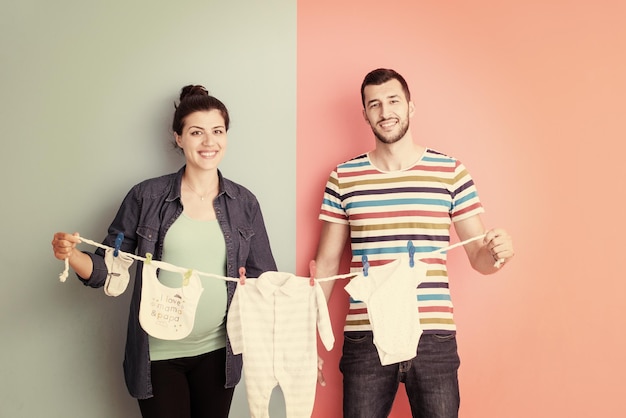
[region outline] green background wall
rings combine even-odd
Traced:
[[[226,176],[253,189],[261,203],[280,270],[295,270],[295,82],[296,2],[287,0],[249,1],[202,1],[184,0],[175,2],[131,1],[29,0],[5,3],[0,18],[1,93],[0,120],[4,135],[0,171],[4,184],[2,202],[0,260],[3,269],[0,290],[5,299],[0,305],[0,417],[48,417],[131,418],[140,416],[135,400],[127,394],[121,370],[129,294],[110,299],[102,291],[85,288],[72,276],[63,284],[57,278],[64,264],[53,258],[50,243],[54,231],[76,231],[99,242],[127,190],[140,180],[178,170],[183,160],[170,148],[172,107],[183,84],[201,83],[228,106],[232,118],[228,152],[221,168]],[[231,416],[248,417],[244,384],[238,386]],[[276,393],[271,405],[272,417],[284,416],[283,398]]]

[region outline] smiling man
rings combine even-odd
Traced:
[[[461,162],[442,153],[416,143],[411,134],[409,121],[415,110],[406,81],[399,73],[389,69],[376,69],[367,74],[361,87],[364,120],[369,124],[376,139],[375,149],[336,166],[328,180],[319,217],[323,223],[316,259],[318,278],[337,275],[344,247],[349,237],[352,251],[351,272],[363,271],[362,257],[366,256],[370,267],[375,268],[395,261],[408,252],[408,241],[414,245],[416,258],[427,264],[428,270],[415,290],[416,305],[413,311],[422,333],[412,359],[382,366],[376,330],[365,302],[351,298],[344,328],[344,344],[340,367],[343,374],[343,417],[348,418],[381,418],[389,415],[400,382],[404,382],[413,417],[430,418],[457,417],[460,401],[457,372],[460,363],[457,352],[456,329],[446,267],[446,251],[436,252],[450,245],[450,230],[453,225],[461,241],[479,237],[463,246],[473,268],[483,274],[493,274],[514,255],[511,237],[502,229],[486,230],[481,219],[482,207],[473,180]],[[403,295],[377,302],[376,311],[384,316],[395,310],[394,306]],[[333,282],[324,282],[323,286],[328,299],[332,291]],[[393,331],[385,329],[383,334],[393,338]],[[376,293],[378,282],[370,287]],[[323,385],[323,376],[320,369],[319,380]]]

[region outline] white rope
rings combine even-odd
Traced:
[[[486,234],[481,235],[470,238],[466,240],[449,246],[444,248],[433,251],[433,253],[435,253],[450,250],[459,246],[461,246],[479,239],[485,238]],[[494,264],[494,267],[499,269],[505,262],[505,259],[500,259],[496,260]]]
[[[228,277],[205,272],[195,271],[200,276],[210,277],[230,281],[237,282],[241,279],[239,278]],[[113,248],[83,237],[79,237],[80,241],[97,247],[106,250],[114,250]],[[130,253],[125,252],[118,250],[121,253],[133,259],[147,263],[151,262],[151,256],[147,257],[143,257]],[[65,259],[65,269],[59,276],[60,281],[64,283],[69,274],[69,257]],[[175,271],[184,270],[193,270],[183,268],[161,261],[159,261],[160,266],[167,269]],[[322,281],[340,279],[354,276],[356,274],[352,273],[350,274],[346,274],[329,277],[321,280],[317,279],[315,280]],[[255,278],[246,277],[246,280]]]
[[[430,254],[438,253],[450,250],[485,237],[486,233],[452,245],[432,251]],[[354,277],[356,273],[349,273],[322,278],[315,278],[316,281],[323,282]],[[239,278],[226,277],[210,273],[207,273],[196,271],[198,275],[226,280],[227,281],[239,281]],[[89,244],[105,250],[114,250],[114,249],[89,239],[81,237],[79,237],[79,240],[87,244]],[[59,280],[64,283],[69,275],[69,257],[64,260],[65,266],[63,271],[59,276]],[[151,260],[151,254],[148,258],[117,250],[120,252],[135,260],[149,263]],[[172,270],[179,270],[182,268],[163,262],[159,262],[166,268],[171,267]],[[505,259],[498,259],[494,265],[496,268],[500,268],[504,263]],[[255,279],[246,277],[246,279]]]
[[[107,246],[94,241],[83,237],[79,237],[79,240],[87,244],[89,244],[105,250],[114,250],[114,248]],[[228,281],[238,281],[238,278],[234,278],[222,276],[214,274],[196,271],[197,274],[203,276],[216,278],[221,279]],[[147,257],[143,257],[130,253],[125,252],[118,250],[120,254],[121,253],[135,260],[136,260],[148,263],[151,261],[151,256]],[[59,276],[61,282],[65,281],[69,274],[69,257],[65,259],[65,269]],[[162,267],[176,271],[181,270],[182,268],[173,265],[165,262],[160,262]],[[190,269],[183,269],[184,270],[192,270]]]
[[[429,254],[433,254],[442,252],[450,250],[477,240],[482,239],[487,235],[483,234],[468,239],[461,242],[456,243],[446,247],[438,249],[428,253],[421,254],[421,259],[425,258]],[[337,276],[333,276],[326,278],[319,278],[315,279],[319,282],[322,282],[334,280],[340,278],[344,278],[353,277],[357,274],[353,272],[353,273],[346,274]],[[505,260],[503,259],[499,259],[494,263],[494,267],[499,268],[504,264]]]

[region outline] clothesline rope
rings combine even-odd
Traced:
[[[486,234],[482,234],[437,250],[432,251],[431,253],[438,253],[450,250],[474,241],[484,238]],[[314,278],[318,282],[323,282],[354,277],[355,273],[354,272],[345,274],[337,275],[324,278]],[[81,242],[106,250],[114,250],[113,248],[83,237],[78,237]],[[198,275],[226,280],[227,281],[238,281],[241,279],[196,271]],[[65,266],[63,271],[59,276],[59,280],[64,283],[69,275],[69,257],[64,260]],[[137,255],[119,250],[119,252],[135,260],[145,262],[149,262],[151,258],[142,257]],[[493,265],[497,268],[501,267],[505,260],[500,259]],[[185,269],[189,271],[193,269]],[[248,279],[255,279],[253,278],[245,278]]]

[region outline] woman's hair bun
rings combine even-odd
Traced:
[[[180,101],[186,98],[193,96],[209,96],[209,92],[204,86],[200,85],[188,85],[183,87],[180,94]]]

